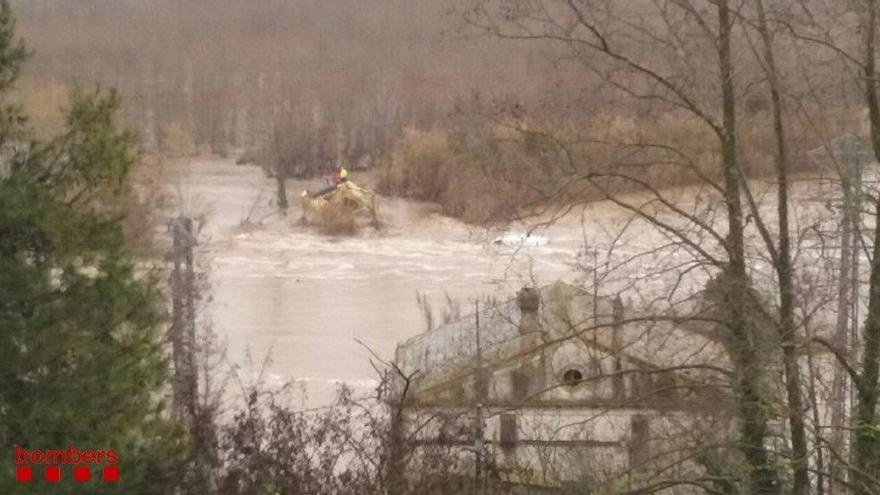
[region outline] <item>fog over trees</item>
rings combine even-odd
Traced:
[[[457,2],[441,0],[343,2],[259,0],[180,1],[176,0],[99,2],[82,0],[67,1],[15,1],[22,31],[36,55],[25,73],[31,100],[39,100],[55,93],[60,85],[98,82],[119,89],[124,98],[124,116],[142,134],[145,146],[162,145],[163,135],[184,132],[201,148],[224,154],[230,147],[258,147],[266,143],[270,128],[281,126],[300,145],[289,171],[296,175],[327,169],[341,161],[353,167],[366,166],[388,151],[405,126],[428,128],[444,120],[457,101],[513,95],[523,100],[536,99],[553,90],[558,76],[549,73],[541,50],[515,49],[493,39],[472,39],[457,29],[448,12]]]

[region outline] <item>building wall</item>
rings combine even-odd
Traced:
[[[441,442],[464,449],[474,446],[478,403],[485,419],[484,438],[489,441],[491,456],[503,478],[512,483],[547,486],[606,484],[621,489],[642,484],[641,473],[656,471],[661,465],[676,464],[675,454],[657,456],[662,452],[688,452],[687,447],[728,439],[732,426],[726,377],[709,367],[730,367],[723,346],[705,335],[675,326],[671,322],[642,319],[626,311],[620,301],[593,296],[567,284],[556,284],[540,289],[541,304],[521,298],[480,313],[480,359],[477,359],[476,317],[470,317],[409,340],[398,347],[397,362],[405,373],[420,370],[404,402],[407,432],[418,432],[418,441],[426,444]],[[699,473],[702,468],[687,460],[666,474],[673,476],[676,469]],[[689,489],[677,488],[664,493],[690,493]]]
[[[681,413],[672,414],[655,410],[638,408],[609,410],[597,408],[524,407],[520,409],[486,408],[481,411],[484,419],[484,438],[488,443],[487,452],[502,481],[528,485],[555,486],[585,484],[623,487],[635,485],[643,473],[651,472],[670,462],[669,456],[656,457],[665,449],[674,451],[674,443],[685,441],[685,432],[692,432],[696,426],[692,416]],[[475,407],[454,409],[424,407],[406,412],[407,430],[418,431],[418,439],[426,445],[441,439],[446,443],[457,445],[466,453],[473,447],[477,412]],[[700,470],[696,465],[685,463],[680,469]]]

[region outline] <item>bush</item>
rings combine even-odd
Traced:
[[[176,122],[162,125],[160,136],[160,149],[162,153],[169,157],[175,158],[186,157],[196,154],[197,149],[192,130],[191,130]]]
[[[377,191],[383,194],[396,195],[419,200],[439,203],[444,214],[477,224],[488,223],[502,216],[514,213],[516,209],[533,198],[522,185],[522,176],[515,178],[499,165],[505,162],[501,157],[506,149],[493,144],[489,139],[478,143],[484,149],[475,149],[454,136],[440,130],[420,131],[409,129],[396,144],[390,158],[377,170]]]
[[[28,114],[30,122],[39,137],[49,137],[63,132],[64,128],[63,113],[59,110],[69,105],[69,91],[67,87],[61,84],[46,83],[38,86],[34,85],[24,88],[24,106]]]
[[[340,387],[332,404],[314,411],[301,411],[287,407],[284,391],[274,392],[257,385],[245,389],[244,403],[234,405],[231,422],[219,429],[218,456],[220,462],[215,493],[219,495],[263,494],[380,494],[385,493],[431,495],[454,493],[473,493],[473,482],[462,474],[470,472],[472,456],[463,452],[460,445],[453,442],[439,442],[422,446],[416,437],[423,428],[413,427],[413,433],[393,424],[403,411],[396,405],[372,398],[355,398],[348,387]],[[421,425],[454,431],[457,417],[436,413]]]
[[[142,156],[132,167],[132,183],[120,201],[121,213],[124,213],[123,227],[129,247],[139,258],[157,258],[160,254],[160,246],[156,239],[156,232],[160,230],[164,216],[160,213],[167,210],[173,200],[167,186],[172,179],[174,172],[160,156]]]
[[[249,148],[244,151],[237,157],[235,161],[236,165],[244,165],[255,164],[259,163],[258,153],[254,148]]]
[[[494,125],[465,119],[449,122],[447,128],[424,131],[408,129],[395,144],[390,157],[379,166],[376,175],[378,192],[437,203],[444,214],[477,224],[508,220],[520,213],[552,201],[560,205],[604,199],[606,195],[644,192],[647,186],[658,190],[704,183],[705,178],[721,181],[717,137],[705,124],[673,111],[657,115],[633,117],[616,114],[594,114],[579,125],[566,126],[556,123],[530,125],[521,119],[502,120]],[[746,175],[755,178],[771,175],[773,171],[773,142],[766,130],[768,116],[765,112],[749,116],[754,126],[743,130],[740,141],[748,144],[743,161]],[[599,136],[592,140],[584,140],[582,136]],[[797,170],[808,169],[801,164]]]

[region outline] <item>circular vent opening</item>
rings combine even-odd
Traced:
[[[569,385],[575,385],[581,382],[584,378],[583,374],[581,370],[574,368],[566,370],[563,374],[562,379],[564,384]]]

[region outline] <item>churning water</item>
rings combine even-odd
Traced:
[[[303,403],[314,405],[329,401],[338,383],[347,383],[363,393],[376,383],[369,348],[383,359],[393,359],[395,344],[426,330],[425,318],[416,301],[417,292],[424,294],[438,313],[446,306],[446,294],[459,302],[462,313],[471,312],[474,299],[486,297],[508,297],[523,285],[548,283],[560,278],[572,279],[578,276],[573,266],[581,241],[580,228],[570,227],[547,233],[550,242],[544,245],[515,247],[491,244],[496,236],[430,212],[424,205],[389,199],[380,201],[380,216],[390,225],[381,232],[366,230],[356,237],[330,238],[298,223],[299,207],[294,204],[286,220],[272,214],[271,204],[276,184],[254,166],[237,166],[227,160],[204,160],[189,165],[176,190],[185,211],[195,215],[206,213],[197,253],[209,273],[212,297],[206,309],[214,330],[227,345],[228,366],[236,366],[246,381],[256,380],[267,355],[270,359],[261,376],[270,386],[293,381],[307,396]],[[288,194],[295,203],[303,183],[291,183]],[[260,225],[242,225],[247,217],[254,222],[270,214]]]

